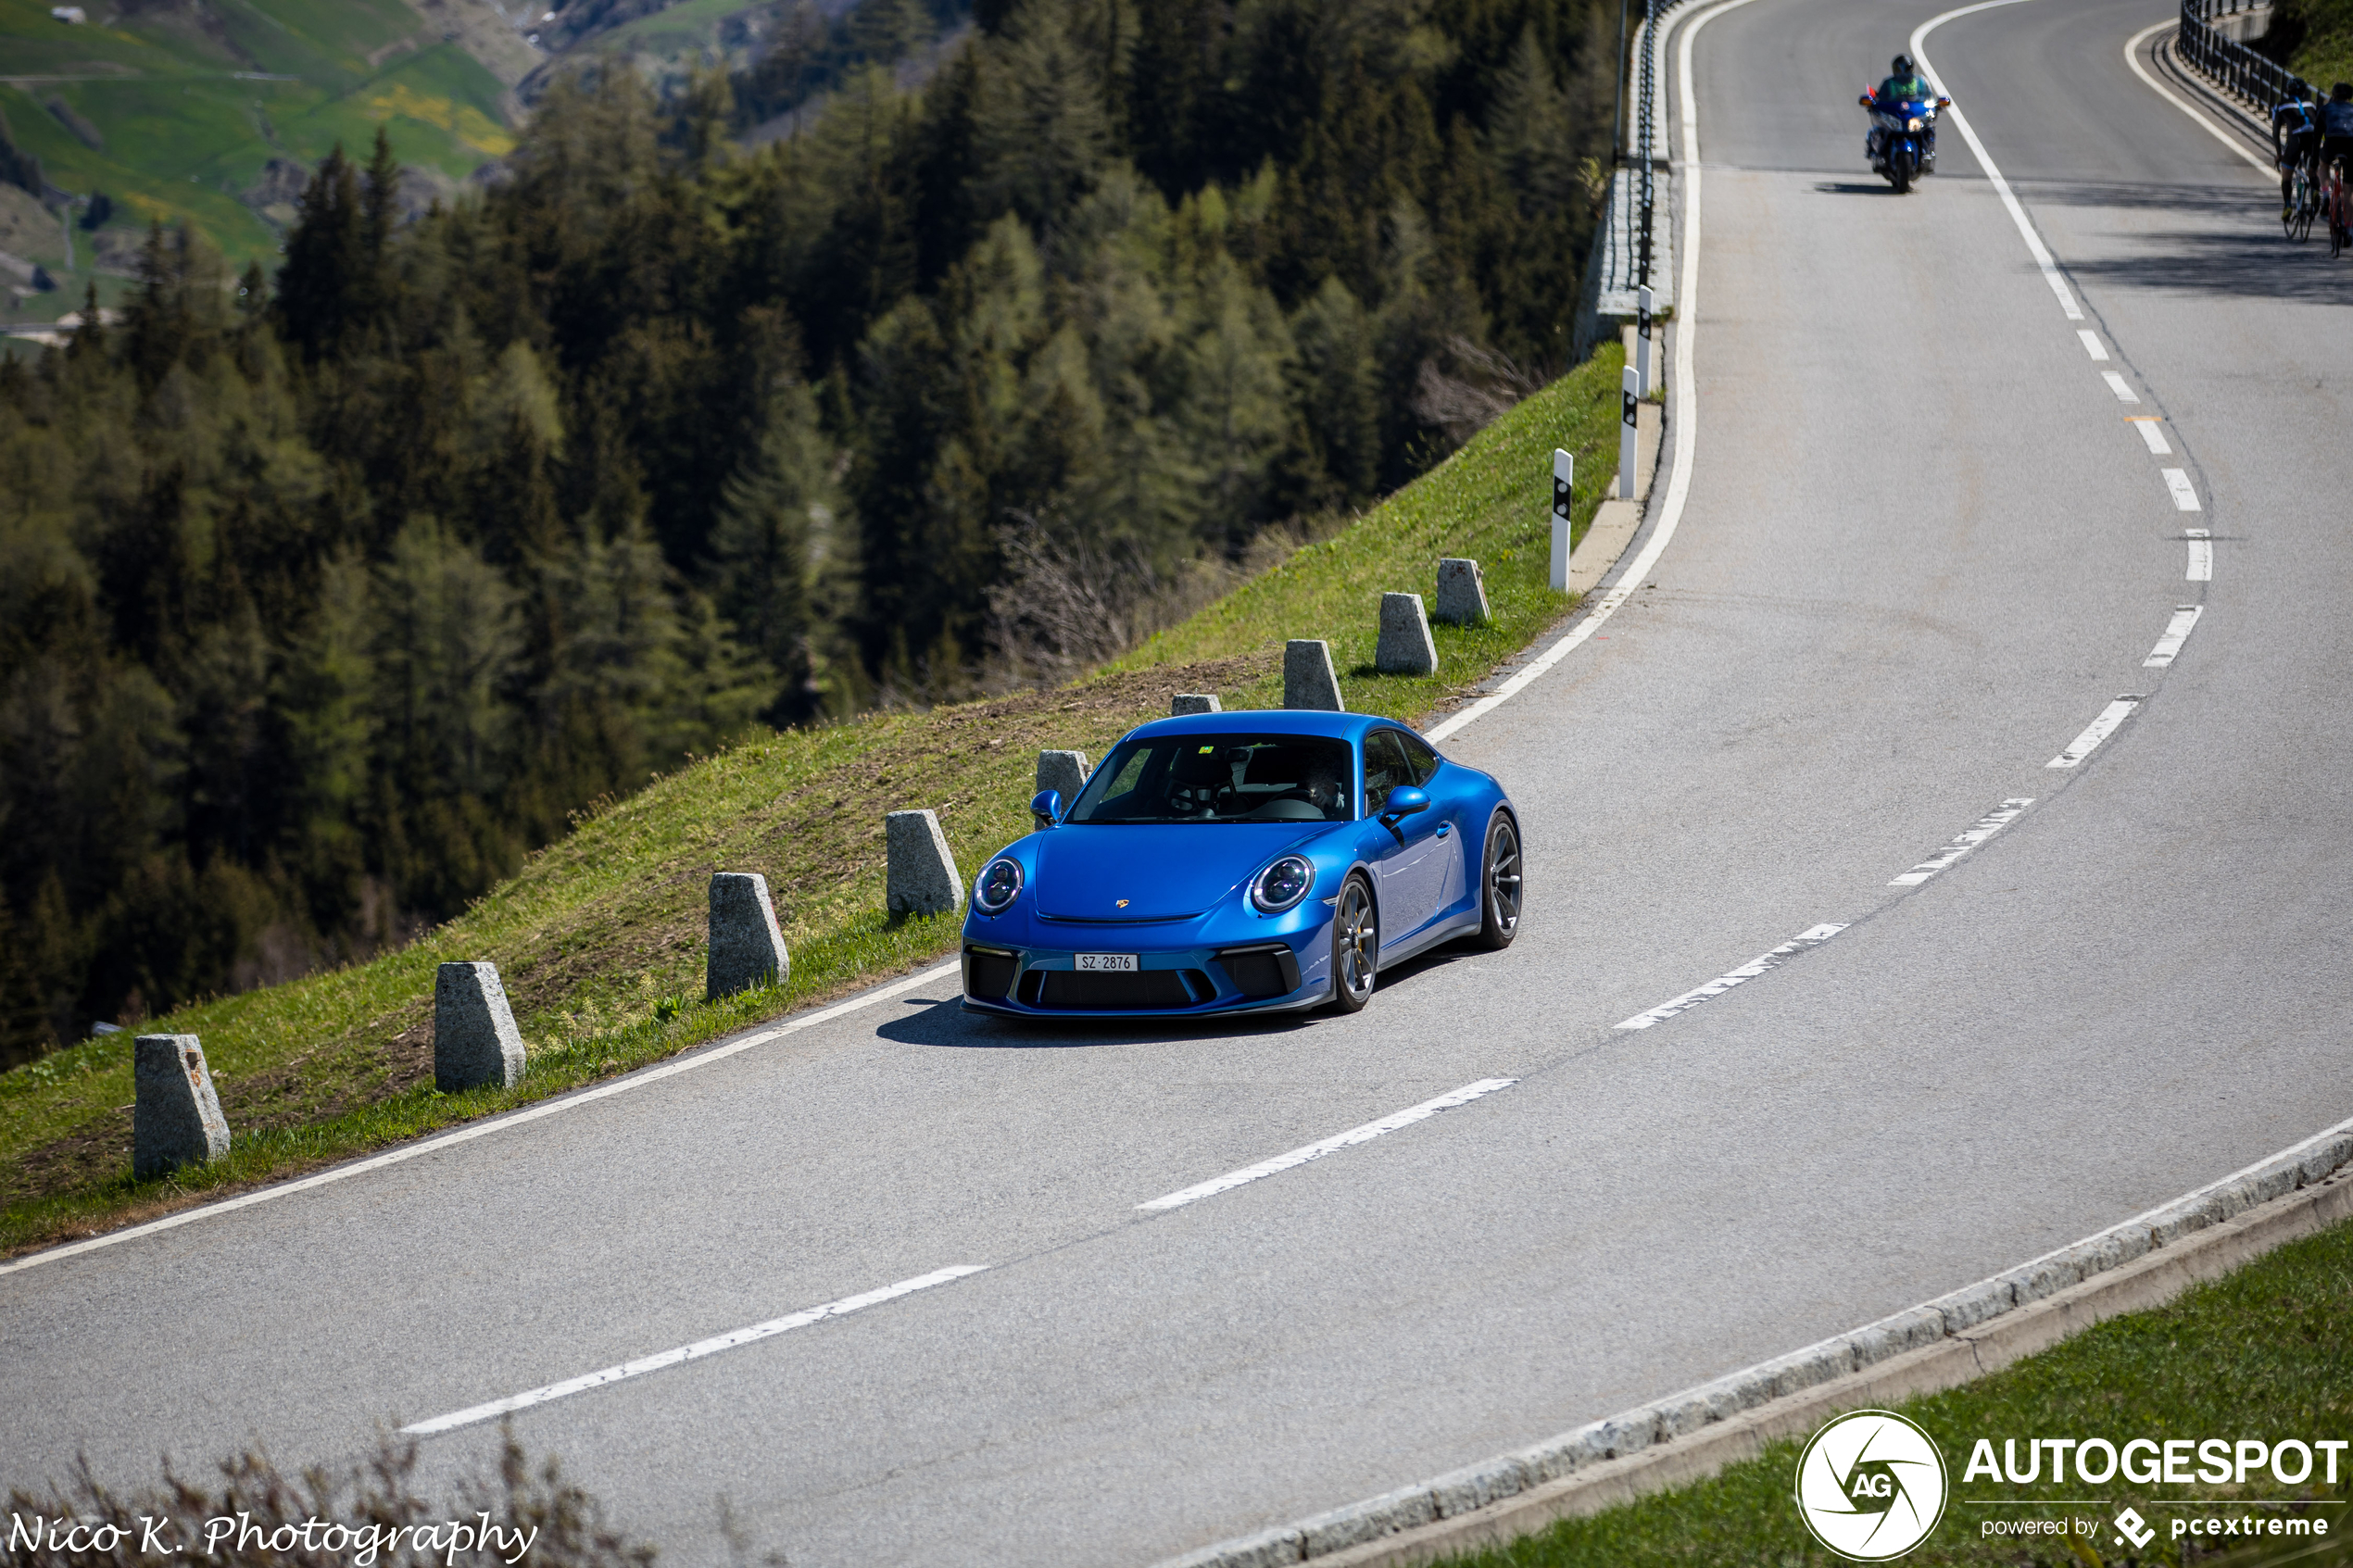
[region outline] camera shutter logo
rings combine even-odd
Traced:
[[[1948,1481],[1944,1460],[1933,1440],[1916,1424],[1887,1411],[1861,1411],[1836,1417],[1816,1432],[1798,1459],[1794,1495],[1801,1517],[1814,1537],[1835,1554],[1858,1562],[1884,1562],[1902,1556],[1926,1538],[1940,1521],[1947,1500]]]

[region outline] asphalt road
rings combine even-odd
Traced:
[[[2067,320],[1969,150],[1947,129],[1939,174],[1900,199],[1867,173],[1856,98],[1934,5],[1759,0],[1712,21],[1696,46],[1706,199],[1696,330],[1697,458],[1681,527],[1633,600],[1560,666],[1448,746],[1515,791],[1530,850],[1530,914],[1506,955],[1443,954],[1389,977],[1366,1011],[1213,1036],[1152,1031],[1028,1033],[960,1013],[946,981],[653,1085],[295,1197],[0,1277],[0,1480],[58,1474],[77,1449],[120,1477],[259,1437],[285,1460],[353,1452],[382,1420],[434,1416],[959,1264],[987,1271],[747,1347],[524,1411],[516,1424],[681,1562],[720,1558],[715,1496],[794,1563],[1137,1564],[1430,1476],[1896,1311],[2130,1216],[2353,1114],[2347,1040],[2353,556],[2347,533],[2353,264],[2283,245],[2261,179],[2128,70],[2123,41],[2171,14],[2163,0],[2036,0],[1943,24],[1926,48],[2063,268],[2083,320]],[[1516,1084],[1360,1147],[1161,1215],[1138,1204],[1490,1077]],[[1847,929],[1753,982],[1643,1031],[1614,1027],[1825,922]],[[2034,802],[1976,852],[1919,885],[1889,884],[2007,799]],[[2045,765],[2122,693],[2146,698],[2079,769]],[[429,1438],[440,1471],[478,1462],[495,1425]],[[2204,611],[2170,669],[2143,664],[2182,605]],[[2212,581],[2186,581],[2185,526],[2212,532]],[[2158,415],[2172,456],[2157,457],[2125,415]],[[2178,511],[2164,469],[2183,470],[2201,510]]]

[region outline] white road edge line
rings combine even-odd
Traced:
[[[2120,374],[2113,371],[2102,372],[2103,378],[2120,402],[2137,405],[2141,400]]]
[[[863,994],[722,1045],[576,1092],[306,1177],[182,1211],[131,1228],[0,1262],[0,1276],[309,1190],[411,1160],[629,1091],[728,1059],[742,1052],[960,972],[960,957]]]
[[[924,1275],[509,1397],[400,1427],[405,1436],[427,1436],[485,1421],[565,1397],[716,1354],[986,1271],[988,1265],[954,1265]]]
[[[2179,109],[2240,157],[2270,178],[2276,178],[2278,172],[2203,113],[2162,84],[2140,64],[2136,56],[2139,45],[2154,34],[2179,27],[2178,21],[2169,20],[2146,28],[2130,37],[2124,44],[2124,56],[2133,72],[2154,91]]]
[[[1848,927],[1843,923],[1825,923],[1810,928],[1797,937],[1703,985],[1613,1026],[1621,1030],[1646,1029],[1701,1004],[1786,963],[1800,953],[1819,946]]]
[[[1675,400],[1673,468],[1657,522],[1644,546],[1592,609],[1550,648],[1503,682],[1494,691],[1425,732],[1428,740],[1438,745],[1504,704],[1553,668],[1605,623],[1644,582],[1673,538],[1688,501],[1695,452],[1696,401],[1693,365],[1702,226],[1702,170],[1688,40],[1706,19],[1752,0],[1727,0],[1691,21],[1679,46],[1677,85],[1682,121],[1682,173],[1685,199],[1679,289],[1676,298],[1674,370],[1669,391]]]
[[[2091,359],[2097,362],[2107,362],[2110,357],[2094,331],[2089,329],[2079,329],[2078,335]]]
[[[2183,532],[2187,546],[2185,581],[2208,582],[2212,580],[2213,555],[2209,531],[2201,529],[2188,529]]]
[[[2122,696],[2114,700],[2058,755],[2046,763],[2046,769],[2071,769],[2078,766],[2133,712],[2143,699],[2137,696]]]
[[[1953,865],[2023,813],[2033,802],[2033,797],[2008,798],[1957,836],[1943,851],[1890,880],[1889,886],[1917,886]]]
[[[2068,320],[2082,320],[2082,314],[2064,277],[2009,185],[1986,151],[1961,108],[1957,105],[1945,111],[1973,153],[2020,233]],[[1924,38],[1946,21],[1977,12],[2023,2],[2027,0],[1983,0],[1940,14],[1922,23],[1910,36],[1910,54],[1940,95],[1948,92],[1924,53]]]
[[[2202,508],[2194,486],[2183,470],[2176,468],[2168,468],[2161,470],[2177,509],[2187,512],[2201,511]]]
[[[2202,607],[2195,606],[2178,607],[2166,630],[2144,663],[2145,668],[2168,668],[2180,651],[2202,614]]]
[[[1515,1085],[1517,1079],[1483,1079],[1398,1112],[1206,1182],[1134,1206],[1141,1212],[1164,1212],[1302,1165],[1334,1152],[1361,1144]]]
[[[2153,416],[2126,416],[2128,420],[2139,433],[2151,455],[2161,456],[2171,455],[2172,451],[2161,427],[2161,421]]]

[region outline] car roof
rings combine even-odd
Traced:
[[[1135,737],[1227,733],[1238,730],[1325,737],[1361,742],[1365,734],[1376,727],[1412,728],[1378,715],[1309,709],[1273,709],[1190,714],[1147,722],[1128,733]]]

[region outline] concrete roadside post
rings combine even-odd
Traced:
[[[887,860],[887,908],[892,916],[955,913],[963,909],[964,894],[961,875],[933,809],[892,811],[886,818]]]
[[[1636,339],[1638,395],[1646,399],[1655,384],[1653,370],[1653,293],[1648,284],[1638,287],[1637,335]]]
[[[226,1157],[232,1141],[197,1035],[137,1035],[134,1042],[134,1106],[132,1173],[135,1179],[147,1179],[190,1164],[202,1164]]]
[[[1549,583],[1554,591],[1567,591],[1571,554],[1572,494],[1574,478],[1574,456],[1557,447],[1554,455],[1550,572]]]
[[[1483,576],[1476,559],[1446,557],[1439,561],[1436,596],[1431,619],[1465,626],[1482,624],[1492,618],[1483,585]]]
[[[1179,694],[1172,696],[1171,716],[1181,716],[1222,711],[1220,700],[1214,694]]]
[[[1436,653],[1422,598],[1418,594],[1390,592],[1382,596],[1375,665],[1381,672],[1423,675],[1434,673],[1437,666]]]
[[[1617,496],[1622,499],[1633,499],[1637,481],[1639,410],[1638,375],[1634,367],[1627,365],[1622,371],[1621,385],[1622,407]]]
[[[521,1079],[526,1054],[496,965],[485,961],[443,962],[437,969],[434,1002],[434,1070],[436,1089],[450,1094],[484,1085],[511,1086]]]
[[[1284,662],[1284,708],[1329,711],[1345,710],[1327,641],[1296,639],[1287,642]]]
[[[719,872],[712,875],[709,890],[709,947],[707,963],[706,1001],[711,1001],[752,988],[783,983],[789,975],[789,960],[763,874]]]
[[[1043,750],[1038,754],[1036,773],[1036,791],[1054,790],[1060,793],[1065,807],[1075,801],[1091,771],[1085,752],[1071,750]]]

